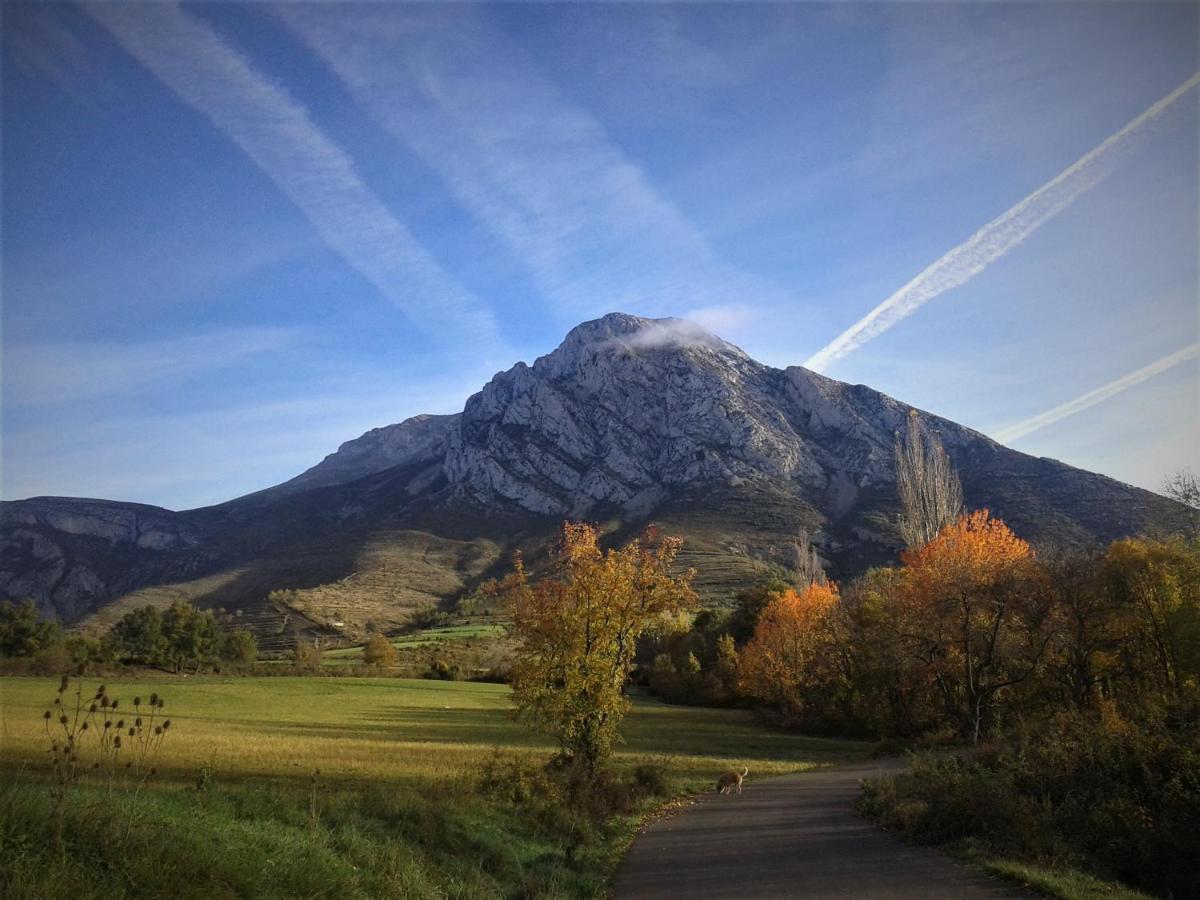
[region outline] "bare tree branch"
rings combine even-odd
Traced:
[[[961,483],[954,467],[937,437],[927,432],[914,409],[909,414],[906,434],[903,440],[897,435],[895,452],[896,456],[897,488],[901,504],[900,532],[908,548],[921,546],[932,540],[943,527],[957,519],[964,507]]]

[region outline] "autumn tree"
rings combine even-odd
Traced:
[[[396,649],[388,638],[379,634],[375,634],[365,644],[363,654],[364,664],[377,666],[388,667],[396,665],[398,653]]]
[[[901,506],[899,525],[902,537],[909,549],[919,547],[929,542],[946,526],[954,522],[963,511],[963,492],[957,472],[937,437],[927,432],[915,410],[909,412],[904,439],[897,435],[895,448],[897,489]]]
[[[764,582],[742,590],[735,595],[733,608],[728,621],[728,630],[737,644],[742,645],[751,639],[763,612],[777,597],[793,586],[779,578],[772,577]]]
[[[739,662],[739,687],[742,693],[774,708],[791,720],[811,719],[828,699],[828,687],[835,672],[834,639],[830,626],[838,600],[837,585],[812,583],[800,593],[790,588],[773,600],[761,614],[753,637],[743,650]]]
[[[922,663],[909,652],[904,636],[908,624],[900,613],[899,597],[904,576],[902,568],[873,568],[843,587],[832,629],[836,637],[835,655],[848,689],[853,728],[867,733],[892,737],[911,737],[930,729],[940,717],[940,707],[935,698],[930,674]]]
[[[1106,581],[1115,598],[1129,610],[1136,622],[1123,645],[1126,653],[1137,655],[1129,663],[1141,679],[1158,686],[1164,695],[1175,694],[1186,685],[1195,685],[1200,678],[1200,548],[1196,543],[1176,538],[1163,541],[1133,539],[1116,542],[1109,547],[1105,559]]]
[[[693,572],[673,576],[672,571],[682,541],[652,533],[619,549],[601,550],[597,529],[587,524],[564,523],[554,574],[532,582],[519,556],[505,588],[513,622],[513,633],[521,643],[512,675],[512,687],[519,714],[535,727],[556,738],[562,758],[596,771],[607,758],[628,705],[623,690],[632,666],[639,636],[659,620],[694,604],[696,598],[690,584]]]
[[[995,703],[1003,691],[1031,676],[1044,650],[1046,603],[1037,583],[1031,548],[1000,521],[983,510],[961,516],[925,545],[902,555],[906,570],[902,581],[900,619],[905,623],[903,637],[911,652],[928,668],[946,711],[963,736],[977,741],[990,725]]]
[[[253,635],[248,629],[235,629],[229,634],[222,654],[224,659],[241,664],[250,664],[256,661],[258,654],[258,645]]]

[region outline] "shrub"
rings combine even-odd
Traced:
[[[441,610],[436,605],[430,604],[414,610],[409,624],[417,630],[436,627],[445,624],[448,619],[447,614]]]
[[[363,657],[364,663],[375,666],[388,667],[395,666],[398,658],[397,650],[385,636],[377,634],[371,637],[364,646]]]
[[[1190,896],[1195,872],[1200,870],[1200,719],[1200,706],[1194,698],[1156,713],[1142,713],[1137,720],[1123,719],[1109,703],[1092,713],[1066,712],[1021,734],[1013,744],[974,759],[917,759],[910,774],[866,784],[861,804],[866,813],[921,840],[940,843],[961,838],[975,838],[1005,855],[1052,861],[1067,858],[1105,877],[1114,877],[1161,895]]]
[[[422,674],[425,679],[453,681],[459,679],[461,674],[459,667],[448,663],[441,659],[436,658],[431,661],[427,670]]]
[[[322,659],[322,653],[320,649],[315,643],[301,642],[294,649],[292,655],[294,665],[299,669],[311,670],[320,667]]]
[[[653,763],[641,763],[636,766],[633,772],[633,783],[638,792],[644,796],[662,797],[668,795],[670,791],[667,781],[665,768],[661,765]]]

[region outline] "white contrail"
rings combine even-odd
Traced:
[[[618,308],[650,314],[700,307],[722,307],[754,297],[757,302],[789,303],[791,298],[777,288],[726,263],[682,211],[656,190],[647,174],[608,135],[601,123],[552,84],[485,10],[465,5],[370,4],[349,17],[331,5],[300,3],[275,6],[276,13],[327,64],[356,103],[382,127],[426,162],[463,208],[508,246],[540,292],[559,308],[581,313]]]
[[[1051,180],[941,257],[805,362],[807,368],[819,370],[852,352],[882,333],[932,299],[967,282],[1022,242],[1037,229],[1110,174],[1123,155],[1135,147],[1144,126],[1154,121],[1200,82],[1198,72]]]
[[[224,134],[240,147],[304,214],[325,243],[427,333],[449,339],[496,340],[494,317],[481,301],[450,275],[362,182],[351,159],[312,120],[306,108],[278,84],[255,71],[246,57],[224,40],[209,24],[172,3],[86,4],[82,8],[113,35],[120,45],[181,99],[209,119]]]
[[[994,435],[997,441],[1006,443],[1020,438],[1099,403],[1184,362],[1200,358],[1200,341],[1184,348],[1089,392],[1040,414],[1031,417],[1001,430]]]

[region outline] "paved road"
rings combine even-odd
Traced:
[[[756,781],[751,773],[740,796],[710,793],[694,805],[650,826],[635,841],[614,882],[616,900],[659,898],[730,900],[734,898],[893,898],[911,900],[942,898],[1026,898],[1028,894],[970,869],[934,849],[908,845],[859,816],[852,808],[862,778],[903,769],[903,761],[887,760]]]

